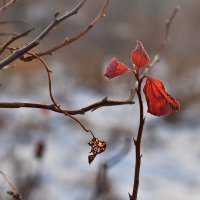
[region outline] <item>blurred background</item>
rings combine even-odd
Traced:
[[[181,110],[168,117],[157,117],[146,114],[146,121],[142,145],[142,162],[139,195],[138,199],[149,200],[189,200],[200,200],[200,106],[199,102],[200,98],[200,60],[199,56],[200,48],[200,2],[196,0],[163,1],[153,0],[111,0],[106,10],[106,17],[102,20],[87,34],[79,40],[55,52],[53,56],[44,56],[53,72],[52,76],[53,92],[55,97],[59,104],[68,109],[78,109],[100,100],[107,96],[114,100],[126,100],[135,81],[129,73],[110,81],[104,78],[104,70],[110,59],[115,57],[131,67],[130,52],[134,49],[136,39],[141,41],[152,60],[158,51],[163,39],[165,31],[165,22],[177,4],[182,7],[171,25],[170,36],[170,41],[162,56],[160,61],[150,73],[150,75],[162,80],[170,94],[181,102]],[[0,157],[1,161],[0,168],[11,180],[24,199],[70,199],[74,200],[82,198],[90,200],[100,199],[105,200],[115,199],[120,200],[128,199],[128,192],[132,192],[134,169],[134,147],[131,139],[136,135],[138,124],[138,106],[136,98],[136,105],[131,105],[102,108],[78,117],[99,138],[108,143],[107,150],[96,158],[92,164],[88,166],[87,157],[90,149],[87,144],[91,138],[72,120],[53,112],[36,109],[0,109]],[[59,1],[47,0],[40,1],[20,0],[1,18],[1,21],[20,21],[13,24],[0,24],[0,41],[2,46],[11,36],[3,33],[20,33],[32,27],[36,27],[35,31],[14,43],[13,47],[22,47],[36,37],[51,21],[55,13],[63,14],[78,4],[78,0]],[[0,71],[0,102],[31,102],[47,104],[51,103],[48,91],[47,75],[39,62],[35,60],[29,63],[18,61],[12,63],[12,67]],[[41,43],[33,52],[39,52],[47,49],[78,33],[92,21],[99,11],[104,0],[87,2],[77,15],[70,18],[56,27]],[[0,199],[9,199],[7,191],[12,190],[1,176],[0,179]],[[1,57],[2,60],[10,52],[5,52]],[[6,1],[0,1],[1,5]]]

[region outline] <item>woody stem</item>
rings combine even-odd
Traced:
[[[134,181],[132,195],[129,195],[130,200],[137,200],[138,191],[139,185],[139,178],[140,174],[141,158],[142,157],[141,150],[141,142],[143,130],[144,125],[145,121],[143,107],[143,103],[141,93],[141,89],[142,79],[139,79],[138,82],[138,88],[136,90],[137,96],[138,96],[140,112],[139,128],[138,129],[137,137],[138,138],[134,139],[135,149],[135,168]]]

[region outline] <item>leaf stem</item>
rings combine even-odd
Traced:
[[[137,200],[137,199],[139,184],[140,169],[142,153],[141,155],[141,142],[143,130],[144,125],[145,121],[143,107],[143,103],[141,93],[141,89],[142,79],[139,79],[138,82],[138,88],[136,90],[137,96],[138,96],[140,112],[139,128],[138,129],[137,137],[138,138],[134,139],[135,149],[135,168],[134,181],[132,195],[129,194],[129,196],[130,200]]]

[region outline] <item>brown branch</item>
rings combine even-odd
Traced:
[[[17,2],[17,0],[12,0],[10,1],[0,8],[0,18],[13,4]]]
[[[82,37],[91,30],[98,21],[104,17],[105,17],[105,10],[108,5],[108,4],[110,0],[105,0],[105,1],[102,8],[101,9],[98,14],[92,22],[79,33],[71,38],[70,39],[66,39],[60,44],[52,48],[47,50],[40,53],[37,53],[37,56],[42,57],[40,56],[48,55],[52,55],[52,53],[72,43],[76,41]],[[37,57],[29,56],[27,57],[23,57],[22,60],[25,61],[30,61],[36,58]]]
[[[72,110],[62,109],[62,111],[61,111],[53,104],[41,104],[37,103],[19,102],[0,102],[0,108],[29,108],[44,109],[53,111],[58,113],[62,113],[64,111],[70,114],[71,115],[82,115],[86,113],[87,112],[92,111],[92,112],[100,108],[105,107],[123,105],[130,105],[134,104],[134,102],[129,100],[121,101],[110,100],[106,98],[103,99],[88,106],[84,107],[80,109]]]
[[[9,41],[5,43],[5,44],[0,51],[0,54],[2,54],[5,49],[11,44],[15,41],[22,37],[26,36],[36,28],[32,28],[22,33],[12,37]]]
[[[0,69],[1,69],[9,64],[15,60],[23,56],[24,54],[40,44],[40,41],[53,29],[59,24],[63,21],[72,16],[78,13],[78,12],[81,8],[87,1],[88,0],[81,0],[79,4],[74,7],[71,11],[67,12],[63,15],[60,17],[58,17],[58,14],[55,14],[54,18],[50,23],[37,37],[24,47],[20,48],[14,52],[14,53],[7,57],[3,60],[0,63]]]
[[[142,79],[138,80],[138,83],[139,81],[138,87],[136,92],[138,97],[139,102],[140,114],[139,128],[138,129],[137,137],[138,138],[134,139],[135,149],[135,166],[134,181],[132,195],[129,194],[129,196],[130,200],[137,200],[137,197],[139,185],[139,179],[140,173],[141,159],[142,155],[141,154],[141,143],[143,131],[143,129],[145,121],[144,114],[143,103],[141,93],[141,89]]]

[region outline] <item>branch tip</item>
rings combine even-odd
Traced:
[[[180,10],[181,9],[181,5],[179,4],[176,5],[176,10]]]
[[[61,13],[58,12],[54,14],[54,19],[56,19],[59,15]]]

